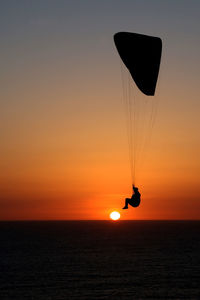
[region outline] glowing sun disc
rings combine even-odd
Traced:
[[[112,211],[114,212],[110,213],[110,218],[113,220],[118,220],[120,217],[120,213],[116,211]]]

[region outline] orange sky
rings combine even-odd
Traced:
[[[199,81],[200,75],[199,4],[188,7],[186,3],[178,9],[178,4],[161,5],[158,1],[152,1],[152,8],[139,3],[135,6],[128,1],[124,11],[119,3],[114,12],[110,4],[90,6],[88,0],[82,10],[82,14],[78,13],[74,3],[69,7],[66,3],[50,4],[48,10],[44,9],[43,4],[34,4],[30,10],[23,1],[15,10],[6,5],[0,13],[6,16],[1,18],[2,27],[1,83],[1,126],[0,137],[2,142],[0,168],[0,220],[43,219],[108,219],[112,210],[119,210],[123,219],[200,219],[200,164]],[[126,131],[123,109],[119,59],[113,44],[112,35],[119,30],[134,31],[163,37],[163,51],[159,87],[159,106],[151,143],[148,149],[146,163],[140,173],[138,184],[142,194],[142,202],[139,208],[122,211],[124,198],[131,195],[131,184]],[[170,25],[168,21],[170,15]]]

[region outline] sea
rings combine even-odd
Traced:
[[[44,300],[65,300],[78,299],[82,300],[125,299],[200,299],[200,221],[71,221],[30,221],[2,222],[0,224],[0,300],[21,300],[25,299]]]

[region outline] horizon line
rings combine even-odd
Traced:
[[[85,222],[94,221],[99,221],[104,222],[102,221],[115,222],[122,222],[131,221],[135,222],[140,221],[161,221],[168,221],[166,222],[175,221],[200,221],[200,219],[138,219],[134,220],[134,219],[119,220],[103,219],[26,219],[28,220],[19,219],[13,220],[10,219],[6,220],[0,220],[0,222],[72,222],[87,221]]]

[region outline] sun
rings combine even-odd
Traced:
[[[110,213],[110,218],[115,221],[119,219],[120,217],[120,213],[116,211],[114,211]]]

